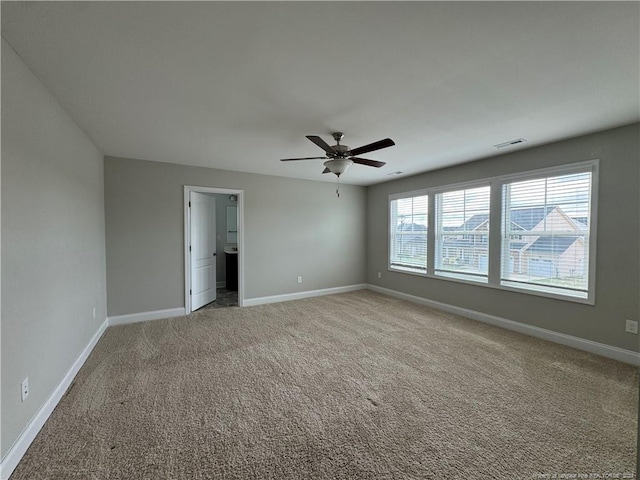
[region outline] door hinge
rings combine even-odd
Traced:
[[[191,201],[189,201],[188,203],[189,209],[191,206]]]
[[[189,294],[192,295],[192,291],[190,288]]]
[[[189,252],[191,252],[191,246],[189,246]]]

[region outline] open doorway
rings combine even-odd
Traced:
[[[230,306],[243,306],[244,294],[243,267],[244,263],[243,220],[243,190],[193,186],[184,186],[184,211],[185,309],[187,314],[199,309],[214,308]]]

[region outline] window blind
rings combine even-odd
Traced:
[[[392,200],[390,204],[390,267],[422,273],[426,273],[427,263],[428,202],[428,195],[421,195]]]
[[[589,277],[589,234],[591,223],[591,203],[592,171],[579,172],[504,184],[503,188],[501,281],[503,285],[546,292],[555,292],[587,299]]]
[[[486,282],[488,277],[488,255],[490,199],[490,186],[478,187],[452,191],[436,194],[436,227],[435,274]]]

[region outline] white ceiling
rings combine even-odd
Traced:
[[[2,35],[105,155],[126,157],[326,181],[336,180],[322,173],[322,160],[281,163],[279,158],[321,156],[323,152],[303,136],[319,135],[332,145],[330,131],[345,131],[344,143],[354,148],[390,136],[398,145],[361,156],[389,162],[381,169],[355,165],[341,178],[344,183],[367,185],[390,180],[390,172],[403,171],[406,175],[496,155],[493,145],[520,137],[529,140],[523,148],[640,120],[640,2],[593,2],[459,2],[2,2]]]

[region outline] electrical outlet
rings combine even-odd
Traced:
[[[625,330],[627,333],[638,334],[638,321],[635,321],[627,319],[626,322]]]
[[[302,284],[303,282],[303,278],[302,276],[298,276],[297,279],[298,284]]]
[[[27,376],[21,383],[21,401],[24,402],[28,396],[29,394],[29,380]]]
[[[378,273],[377,271],[377,276],[378,278],[382,278],[382,275],[380,271]]]

